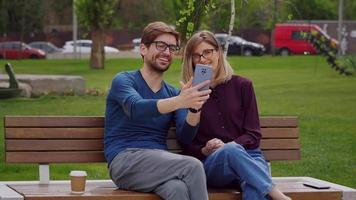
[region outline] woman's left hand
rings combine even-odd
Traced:
[[[224,146],[225,143],[221,140],[217,138],[212,138],[214,139],[209,140],[206,144],[202,149],[202,153],[206,156],[210,155],[211,154],[221,147]]]
[[[224,146],[225,143],[221,140],[217,138],[214,138],[212,142],[211,146],[213,150],[214,153],[218,148],[219,148],[223,146]]]

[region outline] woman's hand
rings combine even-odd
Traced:
[[[211,154],[217,150],[219,148],[223,146],[224,146],[225,143],[219,139],[218,138],[214,138],[210,140],[206,143],[206,144],[201,150],[202,154],[206,156],[210,155]]]

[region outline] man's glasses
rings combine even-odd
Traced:
[[[168,44],[162,41],[154,41],[147,44],[151,44],[154,43],[156,47],[157,50],[162,52],[166,51],[167,47],[168,48],[170,53],[177,53],[180,49],[180,47],[176,45],[170,44]]]
[[[201,60],[201,56],[202,57],[206,59],[210,59],[212,56],[215,49],[207,49],[203,50],[202,54],[200,54],[194,53],[192,56],[193,62],[197,63],[198,62]]]

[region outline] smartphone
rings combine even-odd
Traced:
[[[328,189],[331,187],[329,186],[317,183],[314,183],[306,182],[302,184],[305,186],[310,187],[317,189]]]
[[[197,85],[198,84],[207,80],[210,80],[212,76],[212,69],[210,65],[196,64],[195,67],[193,82],[193,86]],[[202,88],[198,89],[201,90],[205,90],[209,89],[209,85],[207,85]]]

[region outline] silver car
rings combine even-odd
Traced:
[[[35,41],[37,42],[32,42],[27,45],[31,46],[32,48],[41,49],[43,51],[47,53],[56,53],[64,51],[53,44],[49,42],[43,41]]]

